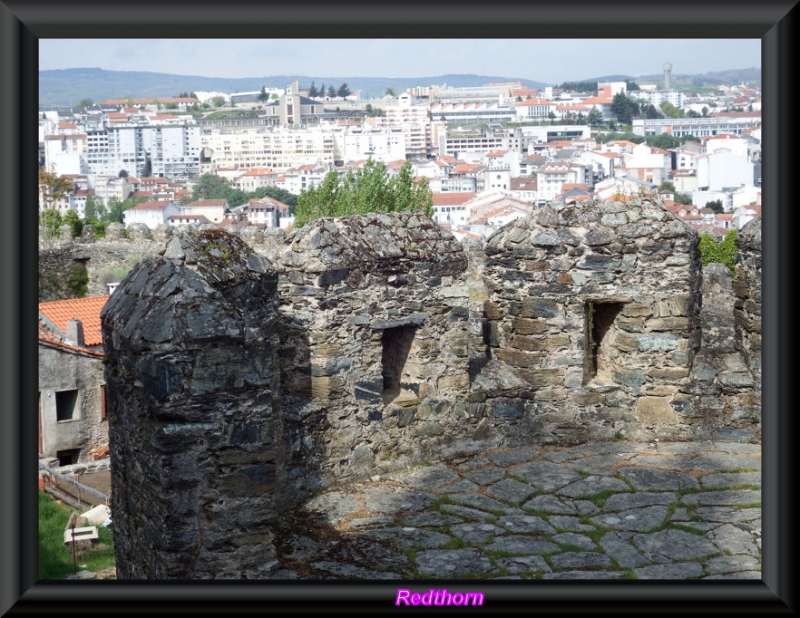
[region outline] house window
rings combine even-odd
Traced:
[[[79,457],[79,449],[70,449],[72,450],[57,451],[56,456],[59,461],[59,466],[65,466],[72,465],[78,463]]]
[[[383,392],[384,398],[390,400],[395,398],[401,391],[401,383],[405,365],[409,355],[416,330],[416,326],[402,326],[398,327],[385,329],[382,335],[382,366]]]
[[[611,380],[611,350],[615,349],[613,345],[614,333],[613,326],[625,303],[613,302],[591,301],[585,304],[585,333],[584,384],[598,378],[603,381]]]
[[[59,391],[55,393],[56,401],[56,411],[57,421],[61,421],[74,420],[79,418],[78,396],[78,390],[68,390],[66,391]]]

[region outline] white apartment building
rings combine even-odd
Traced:
[[[728,150],[734,155],[749,158],[749,150],[748,141],[742,137],[726,133],[712,136],[703,139],[703,144],[705,149],[705,153],[709,154],[723,149]]]
[[[662,103],[666,102],[671,104],[675,107],[680,109],[684,107],[686,97],[682,91],[664,90],[651,91],[642,90],[638,91],[631,91],[628,93],[630,97],[645,101],[658,109]]]
[[[83,133],[74,133],[72,134],[52,134],[43,136],[44,144],[45,167],[48,172],[61,176],[72,174],[85,174],[90,172],[87,159],[88,149],[87,135]]]
[[[343,138],[343,149],[342,153],[344,161],[353,161],[368,158],[386,163],[406,158],[406,137],[401,128],[397,127],[374,128],[368,125],[363,125],[359,127],[352,127]]]
[[[562,193],[564,184],[585,183],[585,178],[584,167],[564,162],[548,162],[537,171],[537,198],[540,203],[554,200],[556,196]]]
[[[727,133],[738,135],[761,124],[761,113],[730,113],[698,118],[670,118],[648,119],[634,119],[632,125],[632,132],[636,135],[647,136],[668,133],[676,137],[692,136],[701,137],[716,135],[722,133]]]
[[[309,189],[322,183],[325,177],[333,168],[333,166],[317,165],[302,165],[290,169],[283,173],[277,181],[275,186],[295,195],[299,195],[305,190]]]
[[[376,119],[380,121],[379,126],[400,128],[406,139],[406,154],[411,155],[426,155],[432,152],[431,133],[431,121],[427,104],[418,104],[411,93],[405,92],[398,97],[397,105],[385,107],[385,117]]]
[[[211,172],[223,167],[237,167],[243,171],[253,168],[265,168],[282,172],[298,165],[311,164],[332,165],[334,161],[334,141],[331,132],[316,127],[306,130],[279,128],[257,128],[253,130],[225,131],[218,129],[207,130],[200,137],[200,149],[201,153],[200,174]]]
[[[721,191],[736,188],[742,185],[753,185],[753,163],[748,158],[733,154],[730,150],[721,149],[714,152],[698,156],[697,163],[697,186],[700,191]]]

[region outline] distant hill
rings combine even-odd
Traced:
[[[523,79],[496,76],[464,75],[455,74],[414,78],[317,77],[297,75],[284,75],[248,78],[215,78],[132,71],[110,71],[96,67],[39,71],[39,106],[48,107],[71,106],[84,99],[90,99],[94,102],[115,98],[173,97],[182,92],[213,91],[230,93],[256,91],[262,88],[283,88],[297,79],[302,88],[309,88],[313,82],[316,88],[333,86],[338,89],[344,82],[352,92],[359,92],[362,98],[381,97],[390,88],[399,93],[416,86],[443,85],[458,87],[479,86],[495,82],[520,81],[532,88],[543,88],[546,84]]]
[[[451,74],[427,77],[401,78],[329,77],[325,78],[297,75],[284,75],[248,78],[216,78],[133,71],[109,71],[97,67],[39,71],[39,103],[42,108],[71,106],[84,99],[90,99],[94,102],[115,98],[173,97],[183,92],[204,91],[216,91],[229,93],[257,91],[263,88],[282,88],[296,79],[302,88],[309,88],[313,82],[316,88],[333,86],[338,88],[345,82],[351,91],[360,93],[361,98],[381,97],[391,88],[398,93],[416,86],[445,85],[456,87],[472,87],[498,82],[518,81],[533,89],[542,89],[549,84],[521,78],[467,74]],[[752,68],[695,75],[672,75],[676,87],[695,87],[744,83],[761,85],[761,70]],[[661,83],[663,75],[636,76],[616,75],[588,79],[580,81],[622,81],[626,80]]]

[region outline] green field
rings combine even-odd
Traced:
[[[74,560],[71,548],[63,543],[64,531],[73,509],[58,503],[47,493],[39,491],[38,506],[39,521],[38,540],[39,578],[43,580],[62,579],[79,570],[98,571],[115,566],[115,558],[113,546],[113,535],[110,529],[98,526],[99,539],[94,541],[91,549],[76,555]]]

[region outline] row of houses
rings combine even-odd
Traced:
[[[190,225],[214,224],[220,227],[246,225],[251,225],[270,228],[285,228],[291,224],[290,207],[284,203],[269,197],[251,199],[246,204],[231,208],[226,199],[208,199],[195,201],[182,205],[172,200],[150,200],[141,203],[123,212],[123,222],[127,228],[138,223],[152,229],[164,225],[175,227]]]

